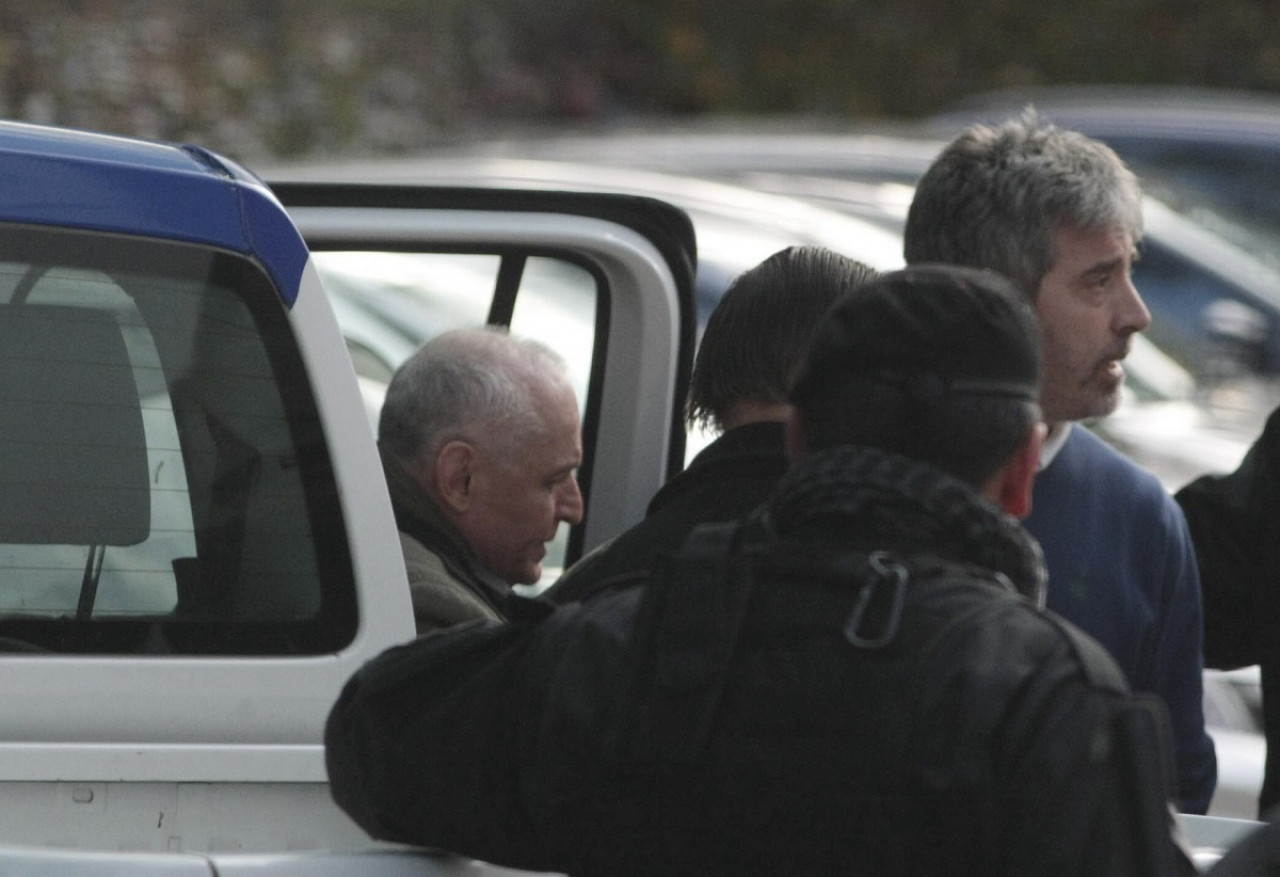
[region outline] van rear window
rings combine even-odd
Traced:
[[[0,226],[0,633],[0,650],[38,653],[296,655],[336,651],[352,640],[357,621],[353,576],[329,455],[285,308],[265,272],[240,255],[190,245],[63,230]]]

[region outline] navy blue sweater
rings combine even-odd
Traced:
[[[1127,459],[1083,427],[1073,427],[1065,444],[1051,463],[1036,476],[1032,514],[1024,523],[1042,546],[1049,575],[1047,606],[1091,635],[1110,651],[1134,689],[1162,697],[1172,716],[1177,762],[1177,804],[1182,812],[1205,813],[1216,785],[1216,759],[1213,744],[1204,729],[1202,690],[1202,610],[1200,586],[1193,548],[1182,512],[1155,477]]]

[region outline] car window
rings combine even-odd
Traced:
[[[0,424],[0,631],[0,648],[53,652],[144,654],[295,654],[333,651],[349,642],[356,626],[354,584],[325,443],[283,306],[268,278],[256,265],[236,255],[194,246],[61,230],[0,227],[0,272]]]
[[[1274,330],[1269,318],[1275,307],[1228,279],[1210,273],[1204,265],[1151,238],[1144,243],[1142,257],[1133,267],[1133,281],[1156,316],[1146,333],[1153,341],[1191,371],[1198,380],[1210,383],[1232,375],[1221,371],[1255,371],[1268,366],[1267,340]],[[1228,368],[1227,358],[1233,358],[1234,368]]]
[[[1186,199],[1189,207],[1203,207],[1264,225],[1273,233],[1280,232],[1280,209],[1270,195],[1280,163],[1280,153],[1267,145],[1183,142],[1177,139],[1146,138],[1139,136],[1110,135],[1104,139],[1158,186],[1166,186],[1172,197]]]
[[[392,373],[418,346],[445,330],[488,324],[507,325],[513,334],[538,340],[552,348],[565,360],[584,424],[595,349],[597,315],[602,283],[590,269],[564,256],[517,253],[400,252],[380,250],[317,251],[312,257],[331,299],[357,373],[371,429],[376,436],[377,417]],[[543,563],[544,578],[551,580],[563,569],[570,527],[562,523]]]

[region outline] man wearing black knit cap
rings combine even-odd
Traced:
[[[1038,407],[1040,355],[1033,311],[1006,281],[989,272],[923,265],[884,276],[847,296],[828,316],[793,387],[788,439],[795,464],[769,501],[743,523],[702,527],[648,583],[561,608],[540,623],[479,626],[428,637],[388,652],[356,675],[335,707],[326,732],[331,787],[338,804],[377,838],[439,847],[506,865],[578,875],[1194,874],[1173,838],[1163,708],[1131,697],[1118,669],[1100,646],[1042,608],[1041,554],[1013,516],[1025,514],[1043,432]]]
[[[828,310],[843,296],[879,273],[867,266],[823,247],[787,247],[735,278],[713,310],[702,334],[690,379],[686,409],[688,425],[718,436],[652,497],[643,520],[573,564],[542,596],[559,604],[583,599],[625,577],[650,575],[659,558],[675,551],[698,524],[740,519],[766,499],[788,467],[784,437],[788,389],[813,334]]]

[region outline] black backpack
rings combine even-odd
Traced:
[[[549,838],[540,830],[515,766],[502,756],[519,750],[517,706],[542,639],[558,625],[574,623],[575,603],[542,618],[511,623],[478,622],[427,636],[391,650],[368,664],[349,682],[331,714],[326,731],[327,761],[334,798],[358,824],[380,839],[446,848],[496,863],[541,870],[564,870],[574,860],[573,838]],[[697,764],[707,750],[755,584],[757,556],[739,544],[740,527],[729,524],[699,527],[676,556],[640,588],[633,579],[590,599],[590,607],[605,599],[623,624],[630,615],[625,654],[619,657],[619,718],[600,729],[608,763],[643,789],[645,778],[677,777]],[[1167,808],[1172,762],[1167,720],[1159,703],[1130,696],[1113,662],[1093,640],[1060,621],[1097,686],[1114,690],[1111,762],[1122,787],[1106,820],[1126,827],[1111,833],[1132,843],[1107,852],[1108,873],[1165,875],[1195,872],[1171,841],[1171,814]],[[808,572],[881,583],[855,600],[845,629],[852,648],[879,649],[893,640],[895,611],[909,582],[955,573],[956,565],[927,560],[906,564],[862,551],[797,557]],[[661,804],[624,790],[609,805],[619,826],[631,807],[638,817]],[[1063,814],[1064,824],[1097,819],[1099,814]]]

